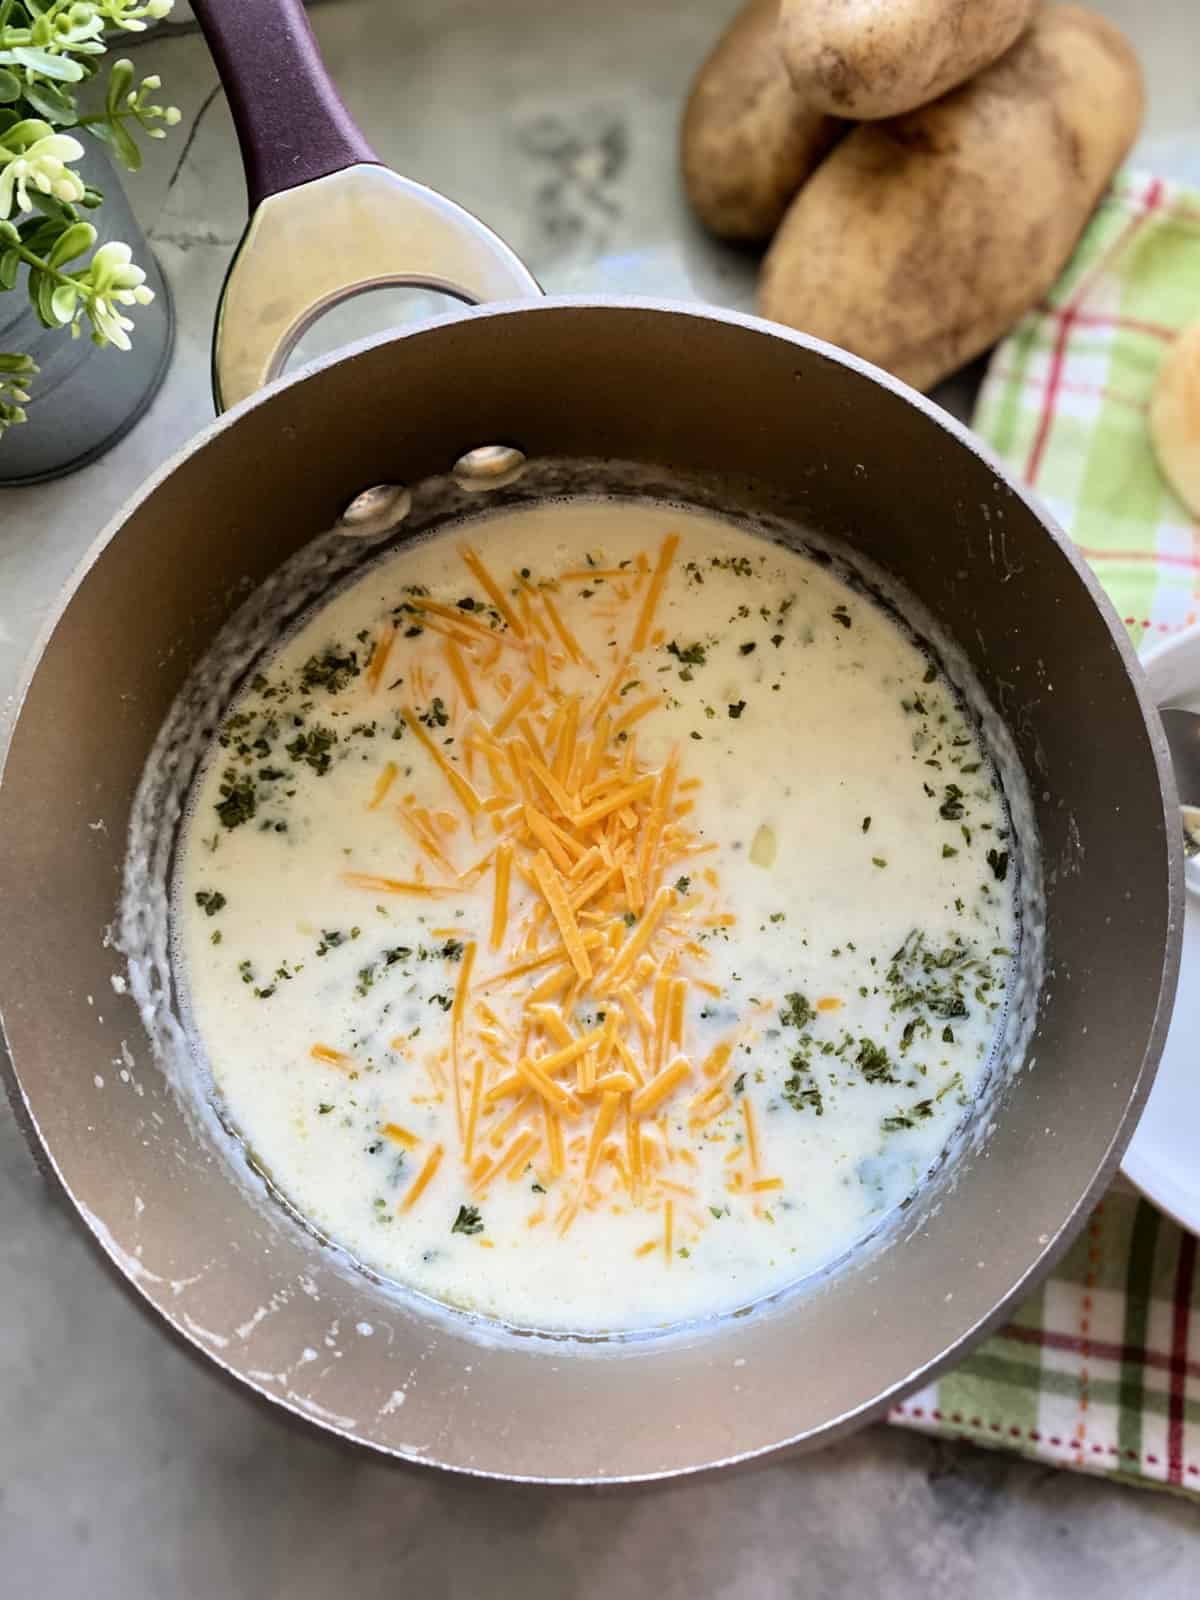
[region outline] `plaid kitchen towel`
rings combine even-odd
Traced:
[[[1200,318],[1200,194],[1155,178],[1126,173],[1117,180],[1090,223],[1064,275],[1044,305],[1023,319],[993,355],[973,419],[976,431],[1040,496],[1088,559],[1137,644],[1148,643],[1200,621],[1200,527],[1163,479],[1153,455],[1147,424],[1150,391],[1165,351],[1184,326]]]
[[[1043,306],[1024,318],[993,355],[978,403],[974,426],[987,443],[1036,489],[1088,559],[1137,643],[1150,643],[1200,619],[1200,525],[1173,494],[1157,469],[1146,428],[1149,397],[1158,365],[1175,334],[1200,315],[1200,195],[1155,178],[1128,173],[1118,179],[1086,229],[1071,263]],[[1144,1486],[1165,1486],[1200,1499],[1200,1278],[1196,1270],[1197,1242],[1118,1181],[1058,1268],[1006,1327],[983,1343],[959,1368],[893,1409],[891,1421],[923,1431],[959,1437]]]

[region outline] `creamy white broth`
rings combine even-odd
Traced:
[[[986,756],[951,687],[890,614],[828,567],[714,517],[660,505],[576,499],[479,518],[388,557],[314,613],[257,672],[227,719],[195,789],[176,887],[176,921],[190,1017],[225,1113],[279,1191],[322,1232],[376,1272],[441,1300],[525,1327],[598,1331],[657,1326],[744,1306],[833,1261],[911,1193],[945,1147],[985,1075],[1003,1015],[1016,931],[1007,815]],[[582,781],[605,687],[608,740],[596,740],[594,783],[636,791],[616,813],[585,821],[609,796]],[[550,884],[573,896],[610,873],[569,918],[586,945],[562,938]],[[513,851],[504,936],[493,949],[498,845]],[[555,809],[554,756],[570,717],[579,730]],[[665,575],[642,650],[632,650],[662,556]],[[533,697],[494,740],[488,732],[521,691]],[[587,1051],[555,1067],[563,1042],[591,1035]],[[572,879],[566,869],[602,840],[605,854]],[[524,755],[535,741],[551,772],[547,788]],[[555,958],[503,982],[497,976],[551,950]],[[502,605],[461,552],[477,549]],[[561,982],[531,1013],[531,989]]]

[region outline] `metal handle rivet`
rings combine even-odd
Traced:
[[[410,490],[405,485],[379,484],[363,490],[347,505],[338,523],[338,531],[349,537],[376,537],[389,531],[404,519],[411,511],[412,499]]]
[[[452,470],[453,479],[460,488],[469,492],[480,492],[502,488],[516,481],[525,469],[528,460],[522,451],[514,447],[498,445],[477,447],[465,453],[456,461]]]

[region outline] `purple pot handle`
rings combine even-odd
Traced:
[[[228,99],[241,150],[251,212],[270,196],[359,164],[379,164],[379,159],[355,124],[327,74],[301,0],[192,0],[192,7],[213,56]]]
[[[193,0],[193,6],[226,90],[243,156],[251,215],[222,291],[214,337],[213,388],[218,410],[238,403],[278,376],[299,335],[324,311],[355,294],[393,284],[433,288],[469,303],[539,296],[539,285],[515,253],[482,222],[448,199],[398,175],[381,163],[349,115],[326,72],[300,0]]]

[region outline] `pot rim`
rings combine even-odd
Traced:
[[[969,429],[926,397],[870,363],[828,343],[746,313],[656,297],[571,295],[479,305],[358,341],[284,375],[215,419],[150,475],[93,539],[63,588],[25,660],[0,740],[0,786],[25,701],[47,646],[92,567],[136,510],[149,501],[182,463],[284,389],[318,378],[323,371],[362,352],[469,319],[505,320],[515,315],[551,315],[571,310],[648,312],[741,328],[818,355],[850,369],[915,408],[985,464],[1005,490],[1017,497],[1066,559],[1103,620],[1135,694],[1155,766],[1167,833],[1178,802],[1167,746],[1138,658],[1112,605],[1092,571],[1049,511]],[[773,1456],[814,1438],[823,1444],[882,1414],[897,1400],[930,1381],[1004,1320],[1005,1316],[1055,1264],[1078,1233],[1092,1205],[1116,1173],[1150,1089],[1167,1032],[1180,961],[1184,888],[1181,851],[1176,851],[1167,885],[1166,948],[1153,1019],[1129,1097],[1091,1180],[1046,1244],[993,1307],[932,1359],[870,1399],[818,1427],[715,1460],[623,1475],[553,1477],[486,1470],[364,1440],[264,1387],[223,1359],[160,1306],[122,1261],[102,1222],[77,1198],[62,1173],[32,1109],[10,1050],[0,1048],[0,1066],[14,1111],[39,1167],[57,1180],[92,1239],[126,1284],[180,1342],[191,1348],[238,1385],[306,1423],[376,1455],[494,1479],[545,1484],[640,1483],[685,1476]],[[0,1046],[8,1044],[0,1005]]]

